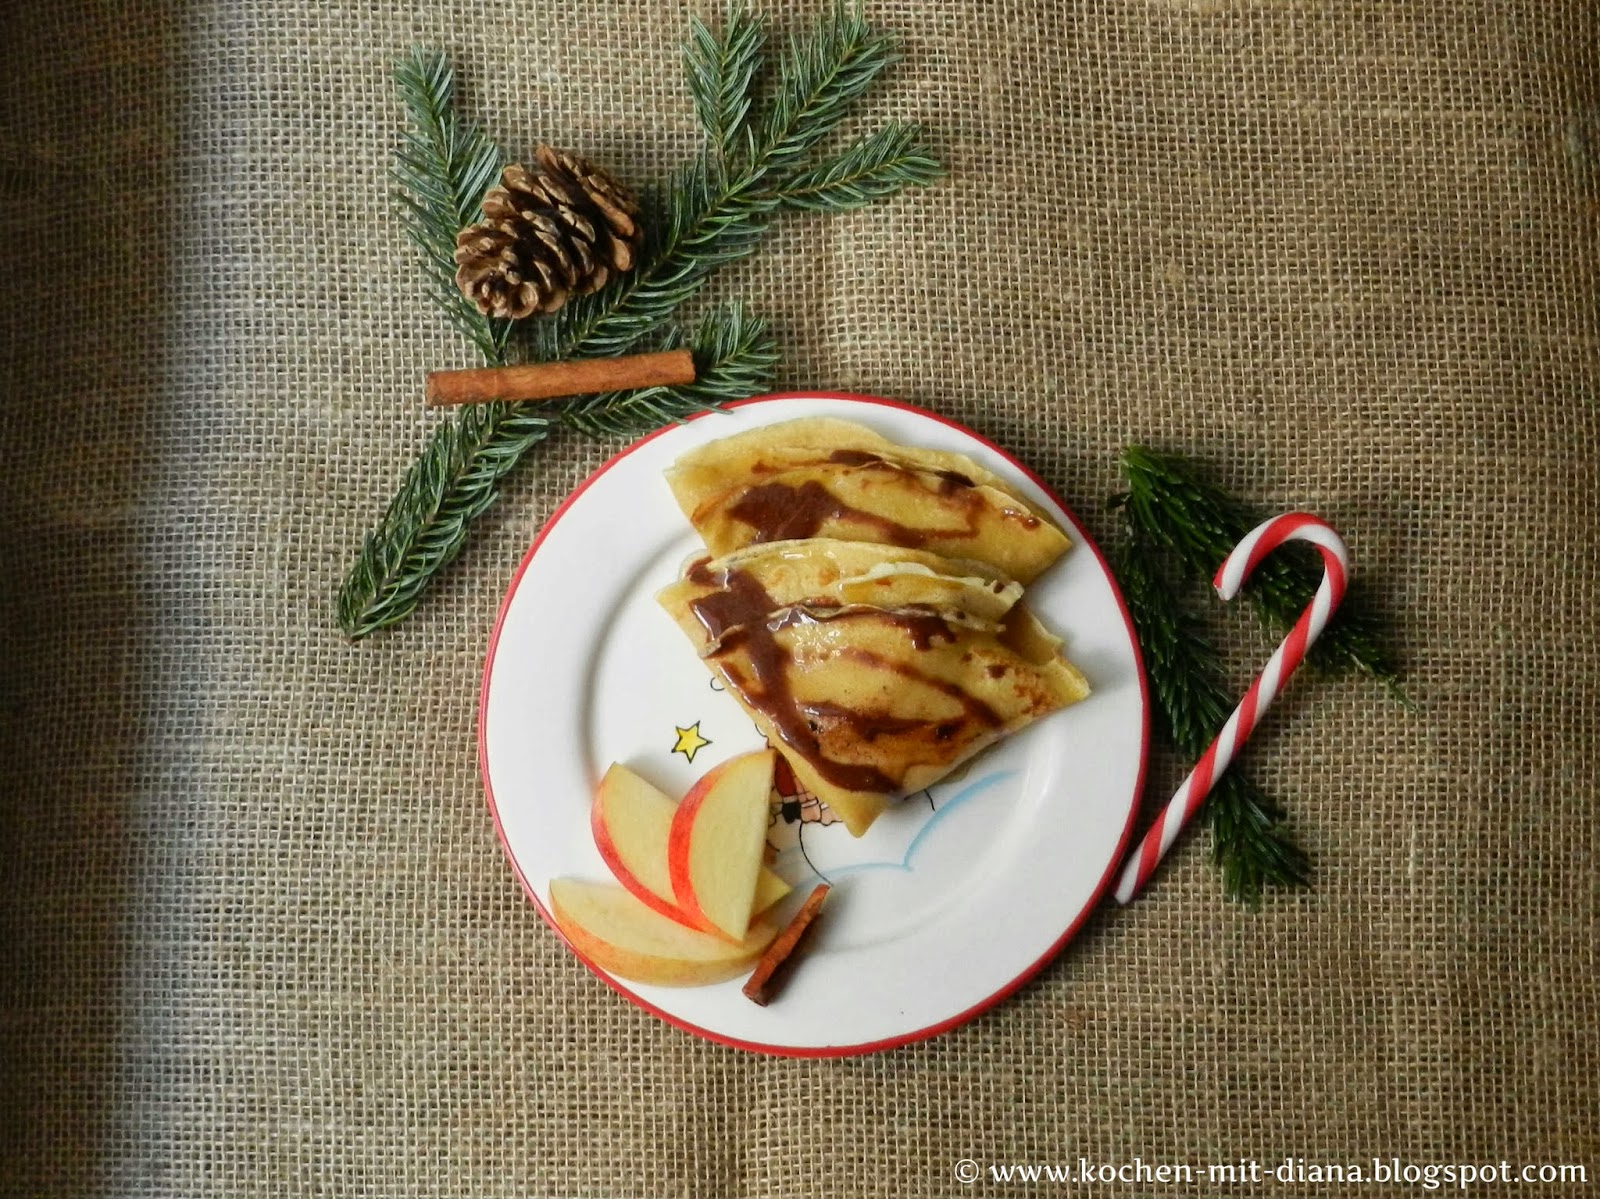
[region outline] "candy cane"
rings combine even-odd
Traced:
[[[1348,552],[1337,531],[1313,515],[1295,512],[1269,519],[1244,536],[1219,569],[1213,584],[1223,600],[1235,598],[1246,579],[1266,556],[1289,540],[1304,540],[1316,546],[1324,559],[1324,575],[1314,597],[1221,730],[1156,819],[1137,848],[1125,864],[1114,895],[1120,904],[1128,904],[1151,876],[1185,824],[1192,817],[1325,627],[1344,596],[1349,570]]]

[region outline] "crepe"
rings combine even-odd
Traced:
[[[917,550],[824,538],[759,543],[728,554],[715,563],[715,575],[722,578],[735,569],[748,574],[766,593],[771,610],[799,608],[830,615],[845,607],[870,607],[931,615],[981,631],[995,631],[1022,594],[1022,586],[985,563],[944,557]],[[673,612],[710,590],[710,555],[699,555],[685,566],[684,577],[661,594],[660,601]]]
[[[894,797],[926,787],[996,740],[1089,694],[1083,676],[1058,653],[1060,643],[1018,602],[1009,580],[967,574],[932,555],[879,548],[871,552],[888,567],[895,599],[889,604],[862,603],[852,587],[861,549],[823,540],[792,542],[718,559],[693,558],[681,579],[660,593],[659,600],[775,748],[785,755],[799,783],[833,808],[853,835],[861,835]]]
[[[829,418],[811,418],[765,426],[707,444],[680,457],[666,475],[675,499],[715,557],[755,543],[825,537],[892,545],[987,563],[1023,584],[1031,581],[1070,547],[1070,541],[1048,516],[1019,496],[1004,481],[963,455],[900,446],[853,422]]]

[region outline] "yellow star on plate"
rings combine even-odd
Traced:
[[[712,743],[701,735],[699,728],[699,721],[686,728],[674,726],[677,739],[671,753],[683,753],[688,761],[692,762],[695,754],[703,747]]]

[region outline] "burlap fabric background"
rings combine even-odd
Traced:
[[[330,600],[352,552],[431,424],[418,402],[421,372],[473,359],[424,302],[384,179],[400,118],[387,70],[411,41],[445,45],[463,67],[466,105],[515,151],[540,138],[585,149],[635,180],[660,176],[694,144],[675,54],[691,5],[662,2],[235,3],[17,0],[0,17],[4,287],[4,864],[0,871],[0,1176],[13,1196],[926,1196],[1033,1190],[954,1181],[953,1162],[1315,1160],[1582,1162],[1600,1184],[1597,808],[1597,246],[1600,122],[1596,8],[1586,0],[877,2],[870,12],[905,35],[908,56],[873,108],[928,124],[951,169],[940,187],[845,219],[795,220],[718,286],[774,318],[786,353],[780,381],[902,396],[968,422],[1030,460],[1103,534],[1116,448],[1131,438],[1200,456],[1256,500],[1315,507],[1347,530],[1362,575],[1398,617],[1417,713],[1361,682],[1298,685],[1253,753],[1256,774],[1286,798],[1321,868],[1316,891],[1251,913],[1225,903],[1193,837],[1136,909],[1102,910],[1060,960],[996,1011],[935,1041],[865,1059],[818,1063],[757,1058],[690,1039],[632,1008],[591,979],[538,920],[503,861],[481,798],[473,742],[479,666],[503,586],[538,523],[613,446],[559,441],[522,472],[415,620],[355,648],[334,632]],[[1240,680],[1266,642],[1240,639]],[[1262,1194],[1354,1193],[1273,1183]]]

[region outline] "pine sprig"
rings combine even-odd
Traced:
[[[1200,477],[1192,464],[1137,446],[1126,447],[1119,462],[1129,487],[1125,500],[1126,516],[1142,538],[1169,551],[1191,576],[1208,582],[1239,540],[1257,524],[1259,519],[1237,500]],[[1399,667],[1379,616],[1370,608],[1357,587],[1352,587],[1327,628],[1308,653],[1307,661],[1331,674],[1355,670],[1383,682],[1397,698],[1405,699],[1399,688]],[[1266,627],[1279,634],[1291,627],[1314,596],[1323,574],[1320,557],[1294,554],[1295,547],[1287,547],[1259,564],[1243,591]]]
[[[456,288],[454,254],[457,231],[480,218],[482,197],[498,177],[505,160],[499,148],[483,130],[460,120],[453,110],[455,88],[454,71],[443,53],[414,47],[395,69],[394,80],[410,120],[392,171],[408,234],[421,253],[431,296],[452,323],[468,336],[491,363],[503,364],[511,323],[483,316]]]
[[[755,77],[761,65],[767,34],[765,20],[739,6],[731,6],[720,36],[697,17],[691,18],[690,35],[685,51],[685,67],[691,95],[710,150],[721,159],[730,159],[741,149],[740,139],[746,129],[752,103]]]
[[[893,39],[872,30],[857,10],[837,2],[809,32],[789,41],[773,101],[759,121],[760,135],[748,123],[738,135],[708,128],[708,148],[678,171],[665,197],[664,234],[652,260],[639,272],[619,280],[614,290],[566,307],[558,316],[565,340],[586,356],[626,353],[695,295],[713,271],[748,256],[760,242],[794,181],[782,169],[838,127],[874,79],[897,57]],[[765,38],[764,25],[743,6],[734,6],[716,47],[691,45],[689,78],[698,113],[712,112],[720,123],[730,94],[749,98],[754,69],[742,48]],[[899,152],[905,160],[932,160],[932,168],[899,170],[896,185],[879,187],[878,200],[937,178],[938,164],[922,146],[908,140]],[[856,207],[841,188],[833,197],[818,194],[807,208],[824,212]],[[747,102],[742,109],[746,122],[756,120]],[[803,177],[817,168],[800,168]]]
[[[751,254],[765,234],[769,217],[777,208],[776,201],[760,192],[747,174],[728,179],[709,155],[702,154],[675,175],[665,201],[665,235],[646,265],[593,296],[570,302],[556,316],[560,341],[570,355],[594,357],[627,353],[661,328],[685,304],[693,299],[714,271]]]
[[[1202,478],[1189,462],[1130,445],[1119,460],[1129,490],[1112,501],[1120,511],[1124,531],[1116,549],[1116,571],[1140,642],[1159,725],[1187,761],[1199,759],[1235,707],[1220,661],[1194,612],[1186,607],[1171,576],[1178,571],[1208,588],[1215,572],[1241,538],[1260,522],[1242,503]],[[1202,809],[1212,836],[1212,852],[1228,896],[1255,904],[1268,887],[1304,887],[1310,883],[1310,860],[1285,829],[1283,809],[1234,765],[1218,778]],[[1329,672],[1359,671],[1380,680],[1401,700],[1396,661],[1378,616],[1347,592],[1344,603],[1307,658]],[[1259,564],[1245,590],[1262,622],[1278,632],[1291,627],[1312,598],[1322,577],[1321,559],[1279,551]]]
[[[1184,603],[1161,560],[1165,555],[1143,537],[1123,506],[1124,533],[1114,545],[1114,566],[1140,645],[1152,693],[1157,724],[1188,764],[1198,760],[1234,709],[1220,659],[1205,636],[1201,622]],[[1221,873],[1225,895],[1236,901],[1257,905],[1267,887],[1300,888],[1310,885],[1310,860],[1285,826],[1283,809],[1234,764],[1219,777],[1201,809],[1212,838],[1212,859]]]
[[[838,0],[807,34],[790,40],[779,66],[779,79],[771,105],[760,128],[752,158],[763,170],[778,172],[795,165],[814,146],[832,134],[879,74],[899,58],[894,39],[871,28],[857,5]]]
[[[560,410],[560,423],[593,436],[637,436],[663,425],[718,407],[732,397],[755,395],[769,388],[779,353],[765,321],[751,315],[741,304],[733,303],[708,313],[688,341],[696,362],[696,381],[686,385],[652,387],[623,392],[605,393],[568,402]],[[675,348],[685,342],[682,333],[675,330],[662,340],[661,349]]]
[[[777,212],[788,206],[836,212],[933,179],[938,166],[910,133],[884,133],[845,150],[844,167],[806,162],[808,151],[837,129],[852,105],[895,57],[894,40],[871,29],[856,8],[837,3],[808,33],[789,41],[771,103],[758,114],[755,101],[766,25],[741,4],[731,6],[719,34],[694,24],[685,57],[691,93],[706,136],[705,149],[673,176],[661,196],[643,265],[595,294],[574,300],[518,342],[536,359],[616,355],[666,337],[678,309],[697,296],[711,273],[752,253]],[[460,551],[472,521],[493,502],[500,479],[558,424],[595,435],[628,432],[748,395],[768,385],[774,353],[766,328],[739,309],[722,309],[697,331],[693,343],[705,373],[694,387],[591,397],[558,409],[520,404],[479,405],[439,427],[361,550],[339,593],[340,626],[353,639],[397,622],[411,613],[431,578]],[[454,234],[477,217],[483,192],[499,169],[500,156],[485,136],[453,115],[454,79],[442,55],[414,51],[396,73],[412,124],[397,162],[413,237],[422,252],[436,302],[494,364],[507,360],[509,328],[478,316],[453,289]],[[804,205],[784,199],[794,181],[835,177],[838,186],[808,186]],[[874,167],[869,160],[886,144],[893,150]]]
[[[935,181],[941,173],[939,161],[922,146],[922,130],[916,125],[894,122],[855,141],[835,158],[791,176],[777,196],[786,208],[823,211],[836,211],[864,206],[909,186],[925,186]]]
[[[550,435],[552,420],[531,411],[534,405],[495,403],[469,406],[450,423],[439,426],[412,467],[379,524],[367,538],[338,596],[337,611],[341,627],[350,638],[361,638],[408,616],[429,581],[461,551],[471,523],[493,503],[498,482],[527,451]]]

